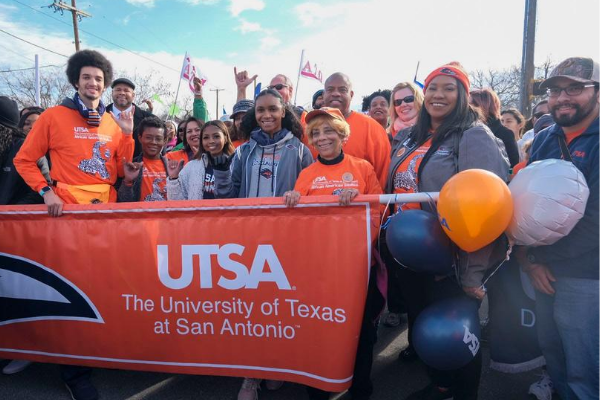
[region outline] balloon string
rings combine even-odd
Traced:
[[[481,289],[485,290],[485,285],[495,274],[502,266],[503,264],[509,260],[510,260],[510,255],[512,252],[513,246],[510,242],[509,245],[506,255],[505,259],[501,262],[487,278],[482,284],[480,287]]]
[[[383,213],[381,217],[379,230],[378,235],[378,239],[381,237],[381,232],[384,227],[384,220],[392,200],[390,198],[387,203]],[[381,256],[381,251],[380,240],[377,241],[377,243],[378,251]]]

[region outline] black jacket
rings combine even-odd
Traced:
[[[141,154],[141,145],[138,138],[138,128],[141,121],[145,118],[150,116],[154,116],[153,114],[140,108],[137,104],[133,104],[135,108],[134,115],[134,121],[133,136],[135,145],[134,152],[133,156],[136,157]],[[113,107],[114,103],[110,103],[106,108],[106,112],[110,112],[113,111]]]
[[[15,131],[0,124],[0,205],[19,204],[38,204],[43,203],[42,197],[28,186],[16,170],[13,161],[14,158],[24,142],[25,135],[19,131]]]
[[[501,140],[504,144],[511,168],[515,166],[520,161],[518,145],[511,130],[505,127],[501,124],[500,120],[496,119],[492,121],[488,121],[487,125],[495,136]]]

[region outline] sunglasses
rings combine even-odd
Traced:
[[[543,113],[545,112],[536,112],[538,113],[534,113],[533,116],[534,117],[537,119],[538,119],[545,114]]]
[[[410,95],[400,99],[395,99],[393,102],[396,107],[400,106],[403,102],[408,103],[413,103],[415,99],[415,97],[414,95]]]
[[[268,89],[282,90],[284,88],[288,87],[288,85],[282,84],[278,84],[270,86],[269,85]]]

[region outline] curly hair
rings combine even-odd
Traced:
[[[266,89],[259,93],[255,100],[255,104],[253,108],[249,110],[243,118],[240,125],[240,129],[244,137],[250,137],[252,131],[259,126],[256,117],[255,109],[259,98],[268,95],[272,96],[279,100],[280,104],[285,111],[285,114],[282,120],[282,127],[288,130],[299,139],[302,139],[303,135],[303,129],[299,120],[290,106],[284,103],[282,96],[275,89]]]
[[[72,55],[68,60],[66,72],[69,83],[77,90],[76,84],[77,86],[80,76],[80,72],[83,67],[93,67],[98,68],[103,71],[104,79],[104,88],[108,87],[111,85],[113,78],[113,70],[112,65],[108,59],[99,52],[92,50],[81,50]]]
[[[143,118],[138,127],[139,136],[142,136],[146,128],[157,128],[163,130],[163,136],[165,140],[167,137],[167,132],[165,123],[159,118],[155,116],[150,116]]]

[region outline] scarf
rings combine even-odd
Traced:
[[[78,110],[80,114],[86,121],[89,125],[97,127],[100,124],[101,118],[105,112],[105,107],[101,100],[100,101],[97,110],[93,109],[88,109],[82,101],[77,91],[73,98],[74,103]]]
[[[396,136],[394,135],[400,131],[400,130],[413,126],[417,122],[418,114],[416,116],[411,119],[407,121],[402,121],[400,118],[396,118],[393,124],[393,135]]]

